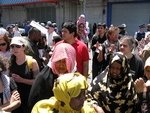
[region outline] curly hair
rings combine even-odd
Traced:
[[[8,63],[9,65],[8,59],[7,59],[0,55],[0,73],[7,70],[7,69]]]

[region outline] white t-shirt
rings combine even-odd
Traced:
[[[5,30],[2,26],[0,29],[0,34],[6,34],[7,33],[6,28]]]
[[[46,37],[47,39],[47,45],[49,46],[53,46],[53,42],[52,39],[53,41],[53,36],[59,36],[54,30],[53,32],[49,34],[47,33]]]
[[[10,59],[11,55],[11,53],[12,52],[8,51],[5,53],[4,54],[1,50],[0,52],[0,56],[1,55],[5,58]]]

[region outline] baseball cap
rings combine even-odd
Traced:
[[[55,26],[54,27],[53,23],[49,23],[44,27],[49,28],[50,27],[54,28]]]
[[[117,27],[119,28],[126,28],[126,24],[122,24]]]
[[[12,44],[17,45],[21,45],[19,46],[25,45],[25,39],[24,41],[23,37],[13,37],[11,40],[11,41],[10,45],[14,45]]]
[[[142,24],[138,26],[141,28],[145,28],[145,24]]]

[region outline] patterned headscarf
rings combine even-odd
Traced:
[[[61,74],[59,73],[58,72],[55,67],[55,63],[60,60],[64,59],[66,60],[66,64],[68,72],[69,73],[71,73],[75,67],[76,65],[76,52],[74,48],[69,44],[65,43],[61,43],[57,45],[54,50],[52,56],[50,60],[51,60],[51,64],[52,70],[55,74]]]
[[[118,52],[117,52],[113,54],[110,60],[109,66],[99,75],[94,79],[88,91],[88,98],[94,100],[96,100],[96,103],[98,103],[100,107],[101,106],[104,111],[104,112],[119,113],[132,113],[134,109],[135,105],[135,100],[136,102],[137,97],[134,86],[134,83],[132,78],[132,74],[130,73],[130,69],[128,64],[127,62],[127,58],[122,53]],[[112,77],[109,69],[111,65],[114,62],[116,62],[120,64],[121,66],[119,78],[116,78],[118,79]]]
[[[125,55],[122,54],[124,53],[119,52],[115,52],[117,53],[114,53],[111,57],[109,64],[109,68],[110,68],[112,63],[116,62],[120,64],[121,66],[121,72],[119,76],[119,82],[120,80],[120,79],[124,79],[125,75],[128,73],[129,73],[130,68],[128,62],[127,57],[126,59]],[[112,74],[110,73],[109,73],[110,75]],[[117,77],[117,79],[118,79],[118,78]]]

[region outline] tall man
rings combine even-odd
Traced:
[[[39,43],[42,39],[41,31],[34,27],[31,27],[28,34],[28,37],[24,37],[24,38],[27,42],[27,49],[26,54],[32,56],[37,62],[40,69],[41,71],[44,67],[43,62],[44,62],[42,58],[40,57],[38,49],[37,43]]]
[[[63,43],[62,42],[71,44],[75,49],[76,51],[76,55],[77,67],[77,71],[84,75],[86,77],[88,76],[88,72],[89,60],[89,55],[87,46],[82,42],[77,39],[76,36],[77,28],[75,24],[76,23],[70,22],[66,22],[63,24],[62,31],[62,38],[63,40],[59,43]]]

